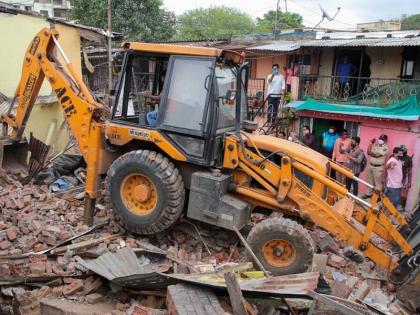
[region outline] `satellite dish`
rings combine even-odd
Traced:
[[[337,7],[337,11],[332,18],[320,4],[319,5],[320,9],[322,13],[322,18],[320,22],[316,24],[313,28],[314,29],[320,25],[324,20],[325,18],[329,21],[330,21],[334,20],[338,13],[340,12],[341,8],[339,7]]]

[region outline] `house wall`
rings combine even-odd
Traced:
[[[321,50],[321,54],[319,68],[319,75],[324,76],[332,76],[334,57],[334,48],[325,48]]]
[[[402,47],[386,47],[388,48],[380,47],[366,47],[366,53],[371,59],[371,64],[370,69],[372,78],[396,78],[400,75],[403,49]]]
[[[37,32],[44,27],[49,27],[50,23],[43,18],[23,15],[0,14],[0,28],[2,31],[2,40],[5,45],[0,51],[0,92],[10,97],[14,95],[15,91],[20,79],[22,70],[22,63],[26,49]],[[58,132],[63,118],[63,114],[61,109],[57,103],[52,104],[36,104],[33,109],[24,133],[28,136],[31,132],[39,139],[45,142],[49,127],[54,118],[57,120],[54,135]],[[64,50],[78,72],[81,73],[80,38],[79,32],[76,28],[58,24],[55,26],[60,33],[59,41]],[[65,128],[58,138],[54,151],[59,151],[63,150],[70,136]],[[41,88],[39,95],[50,95],[52,91],[48,82],[44,82]]]
[[[366,47],[366,54],[370,57],[371,61],[370,69],[372,78],[396,78],[400,75],[403,47]],[[331,76],[334,65],[334,48],[323,48],[322,50],[319,71],[319,75],[324,76]]]

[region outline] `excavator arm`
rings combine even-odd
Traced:
[[[261,206],[299,216],[314,223],[354,248],[362,252],[373,261],[389,271],[395,270],[399,264],[398,258],[389,251],[391,241],[398,245],[402,254],[408,256],[413,253],[413,249],[397,229],[408,224],[385,195],[376,192],[369,203],[353,195],[344,187],[326,175],[311,168],[307,162],[287,153],[284,145],[289,145],[271,137],[241,133],[242,140],[238,135],[233,135],[226,138],[224,162],[224,167],[245,173],[259,184],[252,186],[247,181],[237,182],[234,186],[234,191],[256,206]],[[317,193],[294,175],[298,172],[303,174],[313,182],[320,183],[329,192],[334,194],[337,198],[334,204],[329,203],[327,196]],[[347,169],[330,161],[330,167],[346,176],[364,182],[357,178]],[[270,152],[269,156],[280,155],[280,164],[262,155],[259,150]],[[300,150],[310,150],[303,147]],[[381,200],[380,205],[378,201],[379,196]]]
[[[97,191],[98,177],[106,152],[103,145],[103,131],[104,125],[101,120],[107,112],[106,106],[94,98],[64,53],[58,42],[58,33],[56,29],[43,28],[34,38],[26,51],[23,62],[21,78],[15,93],[14,99],[7,113],[2,115],[0,119],[2,123],[2,136],[16,142],[20,141],[41,87],[45,79],[49,82],[57,97],[59,103],[69,127],[76,139],[79,149],[87,164],[87,173],[85,207],[85,223],[90,224],[93,217],[93,212]],[[61,54],[64,61],[64,65],[60,62],[55,54],[56,49]],[[16,108],[14,114],[12,107]]]

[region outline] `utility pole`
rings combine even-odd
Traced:
[[[277,38],[279,19],[280,3],[281,0],[279,0],[277,1],[276,14],[276,19],[275,23],[274,34],[275,38]]]
[[[287,0],[283,0],[285,1],[285,12],[288,12],[287,4]]]
[[[107,40],[108,52],[108,92],[109,94],[113,87],[112,80],[112,0],[108,0],[108,5],[107,9],[108,13],[108,36]]]

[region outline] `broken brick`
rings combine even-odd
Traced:
[[[0,249],[3,250],[10,248],[12,244],[9,241],[5,240],[1,242],[0,243]]]
[[[330,254],[327,262],[329,266],[336,268],[340,268],[344,267],[347,263],[347,260],[344,258],[334,254]]]
[[[6,232],[7,238],[10,240],[8,241],[12,241],[16,239],[17,238],[17,234],[15,229],[11,228],[10,230],[9,228]]]
[[[95,304],[103,300],[103,296],[101,294],[97,293],[94,293],[90,294],[85,297],[85,301],[90,304]]]
[[[84,285],[82,280],[78,279],[73,279],[76,281],[74,281],[70,284],[65,286],[63,290],[63,295],[68,296],[74,295],[76,293],[82,290]]]

